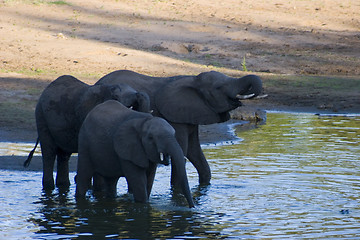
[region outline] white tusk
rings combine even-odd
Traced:
[[[154,111],[155,110],[150,110],[149,113],[153,113]]]
[[[268,97],[268,94],[263,94],[265,95],[260,95],[254,98],[257,99],[262,99]]]
[[[243,99],[247,99],[251,98],[255,96],[255,94],[243,95],[238,94],[237,96],[236,94],[236,98],[240,100]]]
[[[128,108],[132,109],[135,107],[131,106]]]
[[[163,162],[164,160],[164,155],[161,151],[160,156],[160,161]]]
[[[190,161],[185,155],[184,158],[184,159]]]

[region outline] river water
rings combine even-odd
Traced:
[[[248,124],[234,129],[240,140],[226,144],[204,145],[203,148],[212,170],[211,186],[199,187],[197,183],[197,174],[191,164],[187,164],[189,180],[196,206],[194,209],[189,209],[183,197],[171,191],[169,182],[170,174],[170,167],[159,167],[157,173],[149,204],[135,204],[127,193],[125,181],[121,179],[118,186],[118,199],[112,200],[91,198],[84,203],[77,203],[74,199],[75,186],[74,181],[67,192],[42,193],[41,182],[42,173],[38,172],[14,171],[0,170],[0,239],[170,239],[282,239],[286,238],[315,239],[327,238],[360,239],[360,116],[319,116],[312,114],[268,113],[267,124],[258,126],[250,130]],[[76,173],[71,173],[72,180]]]

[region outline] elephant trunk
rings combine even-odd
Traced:
[[[236,79],[236,87],[232,89],[237,91],[235,94],[238,98],[242,99],[251,98],[258,96],[262,91],[262,82],[260,78],[258,76],[254,75],[248,75],[241,78]]]
[[[194,205],[193,201],[188,182],[185,165],[185,160],[183,152],[180,146],[175,139],[169,142],[168,143],[167,152],[171,157],[171,166],[175,172],[178,179],[177,180],[182,191],[185,197],[186,198],[190,208],[194,207]]]
[[[149,96],[145,93],[141,92],[137,92],[136,94],[137,102],[138,105],[136,110],[140,112],[144,112],[149,113],[151,109],[150,108],[150,101]]]

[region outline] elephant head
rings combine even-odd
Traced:
[[[108,100],[115,100],[121,102],[125,106],[134,110],[141,112],[150,112],[150,101],[149,97],[146,93],[137,91],[126,84],[117,84],[115,85],[96,85],[90,86],[88,90],[84,93],[80,102],[84,107],[89,108],[86,106],[92,106],[92,108],[99,103],[104,102]]]
[[[123,84],[119,83],[121,84],[113,85],[111,87],[111,91],[112,99],[116,100],[120,102],[127,107],[140,112],[150,112],[150,100],[148,94],[147,94],[143,92],[139,92],[134,89],[128,85],[127,84]]]
[[[141,112],[150,112],[150,101],[149,96],[145,93],[137,91],[126,84],[117,84],[115,85],[96,85],[90,86],[87,90],[82,96],[78,103],[75,107],[79,125],[83,122],[88,112],[97,105],[108,100],[115,100],[121,102],[125,106],[134,110]]]
[[[241,106],[240,100],[258,96],[262,90],[262,81],[257,75],[248,75],[241,78],[233,78],[218,72],[212,71],[202,73],[196,76],[183,77],[178,80],[171,81],[158,91],[155,96],[155,104],[160,114],[166,119],[172,122],[177,123],[204,124],[209,124],[227,121],[229,118],[229,111]]]
[[[161,118],[155,117],[148,117],[150,118],[129,119],[126,123],[122,124],[116,132],[114,142],[114,147],[116,152],[120,158],[129,161],[142,168],[148,168],[150,161],[154,163],[160,163],[166,165],[170,164],[165,157],[168,156],[171,158],[172,167],[177,171],[178,181],[180,183],[181,189],[190,207],[193,207],[194,205],[190,191],[185,166],[185,161],[183,152],[175,137],[175,131],[171,125]]]

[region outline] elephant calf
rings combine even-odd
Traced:
[[[136,110],[149,112],[150,108],[149,98],[147,94],[137,92],[126,84],[117,84],[106,86],[95,85],[91,86],[84,83],[72,76],[64,75],[51,82],[41,95],[36,107],[35,113],[38,135],[37,143],[24,164],[25,167],[29,165],[34,151],[40,140],[43,162],[43,176],[42,183],[45,190],[54,188],[53,170],[56,156],[57,156],[57,170],[56,185],[66,187],[70,186],[68,165],[68,161],[72,153],[78,153],[78,135],[81,125],[89,111],[98,104],[111,99],[119,101],[128,107],[132,107]]]
[[[125,176],[136,202],[145,202],[148,200],[152,187],[155,175],[156,169],[158,163],[164,163],[164,156],[170,156],[173,170],[177,172],[178,181],[182,191],[187,200],[190,207],[194,206],[188,183],[185,166],[185,161],[183,152],[175,137],[175,130],[163,119],[158,117],[154,117],[149,113],[145,113],[137,112],[127,108],[117,101],[110,100],[96,106],[93,110],[91,110],[84,121],[79,133],[79,152],[76,182],[76,198],[84,197],[91,184],[91,179],[94,174],[102,176],[105,180],[107,188],[106,192],[112,196],[116,195],[116,187],[119,177]]]

